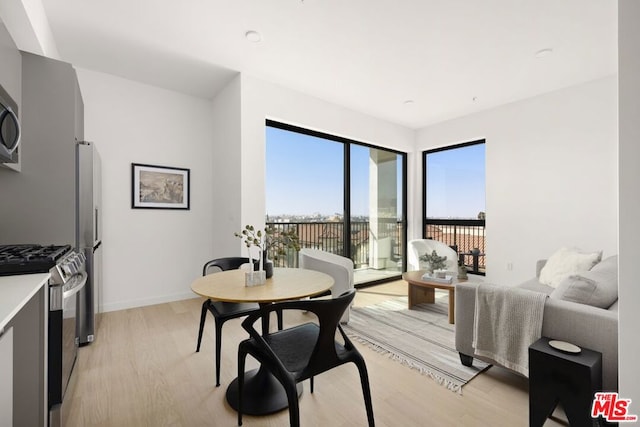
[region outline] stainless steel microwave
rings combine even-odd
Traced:
[[[20,139],[21,133],[20,124],[17,112],[17,105],[5,90],[0,85],[0,163],[13,163],[17,162],[17,149],[20,143]]]

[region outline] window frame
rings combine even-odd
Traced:
[[[421,234],[422,238],[428,238],[427,233],[427,229],[428,225],[451,225],[465,227],[483,227],[486,231],[486,205],[485,208],[485,219],[452,219],[432,218],[430,221],[427,215],[427,156],[434,153],[452,150],[482,144],[486,147],[486,139],[475,140],[421,151],[422,152],[422,225]],[[473,271],[472,274],[482,275],[486,275],[486,267],[484,272],[478,271]],[[485,188],[485,196],[486,194],[486,186]],[[485,176],[486,178],[486,169]]]

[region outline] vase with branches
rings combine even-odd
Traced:
[[[266,227],[263,229],[258,229],[252,225],[246,225],[244,229],[240,232],[235,232],[234,235],[242,239],[250,252],[252,246],[257,246],[260,252],[259,269],[262,270],[263,266],[266,272],[266,278],[271,277],[273,273],[273,263],[268,260],[268,254],[272,254],[274,260],[278,260],[282,256],[286,255],[288,249],[300,250],[300,245],[299,238],[295,229],[281,230],[277,230],[272,227]]]

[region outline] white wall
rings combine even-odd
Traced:
[[[638,183],[640,183],[640,123],[638,115],[640,111],[640,29],[637,24],[640,19],[640,3],[635,0],[620,0],[619,6],[619,114],[620,232],[619,284],[620,310],[619,337],[620,371],[620,394],[622,398],[634,400],[629,408],[631,414],[640,416],[640,368],[637,362],[640,346],[637,329],[640,318],[638,307],[640,300],[640,288],[638,284],[638,270],[637,265],[640,254],[639,246],[640,238],[640,198],[638,194]]]
[[[211,259],[215,258],[233,256],[248,256],[238,248],[240,240],[232,234],[236,231],[240,231],[243,226],[241,222],[241,162],[241,79],[238,75],[213,99],[213,152],[211,192],[213,199],[213,209],[211,213],[213,250]]]
[[[265,208],[264,179],[265,143],[265,119],[270,118],[402,151],[413,151],[414,132],[410,130],[277,86],[246,76],[238,76],[210,102],[90,70],[79,69],[78,73],[85,106],[85,137],[96,144],[103,162],[103,205],[104,267],[103,310],[107,311],[193,297],[189,285],[198,276],[205,261],[220,256],[246,255],[243,243],[232,235],[247,223],[263,224]],[[131,162],[191,168],[191,211],[142,210],[130,208]]]
[[[415,132],[409,129],[308,96],[295,91],[260,80],[246,75],[242,75],[242,195],[241,223],[263,224],[266,207],[264,187],[265,165],[265,119],[270,119],[363,142],[404,152],[412,152],[414,148]],[[304,162],[312,159],[299,159]]]
[[[102,309],[107,311],[193,297],[189,285],[200,273],[202,266],[212,251],[212,218],[211,185],[213,181],[212,150],[211,102],[93,71],[79,69],[78,74],[85,107],[85,139],[94,142],[102,158],[103,208],[104,279]],[[186,168],[191,170],[191,209],[187,211],[131,209],[131,166],[132,162]]]
[[[511,286],[532,277],[535,272],[535,260],[547,257],[562,246],[575,246],[585,250],[603,250],[605,256],[617,253],[617,78],[609,77],[428,127],[418,132],[417,151],[480,139],[486,139],[486,226],[487,280]],[[422,213],[419,202],[412,213],[418,229]],[[421,200],[421,189],[418,185],[413,194],[414,200]],[[417,154],[415,167],[419,168],[420,158]],[[509,262],[514,266],[512,271],[506,270]]]
[[[0,18],[4,21],[16,44],[20,50],[44,56],[55,59],[60,59],[55,41],[41,0],[2,0],[0,3]]]

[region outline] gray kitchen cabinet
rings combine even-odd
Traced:
[[[0,21],[0,58],[3,58],[0,62],[0,84],[13,100],[20,106],[21,104],[21,56],[19,51],[4,24]]]
[[[0,427],[13,426],[13,328],[9,327],[0,332],[0,378],[3,378],[0,382]]]
[[[5,331],[0,338],[0,427],[46,426],[48,420],[46,367],[48,359],[47,331],[48,315],[48,281],[50,274],[43,274],[0,276],[0,331]]]
[[[46,395],[47,381],[45,374],[45,368],[47,359],[45,337],[45,329],[48,318],[48,307],[45,294],[47,286],[43,286],[22,308],[9,323],[13,330],[13,426],[38,426],[45,425],[48,418],[48,412]]]
[[[74,205],[76,196],[75,182],[76,158],[76,141],[83,140],[84,134],[82,115],[84,109],[75,69],[67,63],[22,51],[22,127],[21,160],[22,175],[33,176],[47,176],[48,180],[36,179],[25,179],[12,171],[0,169],[0,200],[20,200],[20,203],[0,203],[0,216],[5,224],[12,224],[11,228],[0,224],[0,234],[5,242],[43,242],[60,245],[69,244],[75,245],[76,241],[67,241],[69,236],[75,236],[76,218],[72,215],[51,215],[50,211],[41,206]],[[30,221],[21,221],[26,211]],[[62,189],[58,183],[72,183]]]
[[[8,31],[0,18],[0,96],[11,106],[13,111],[20,117],[21,111],[21,86],[22,74],[21,65],[22,61],[20,53]],[[8,163],[0,163],[0,167],[12,169],[16,171],[20,171],[20,146],[12,155],[12,162]]]

